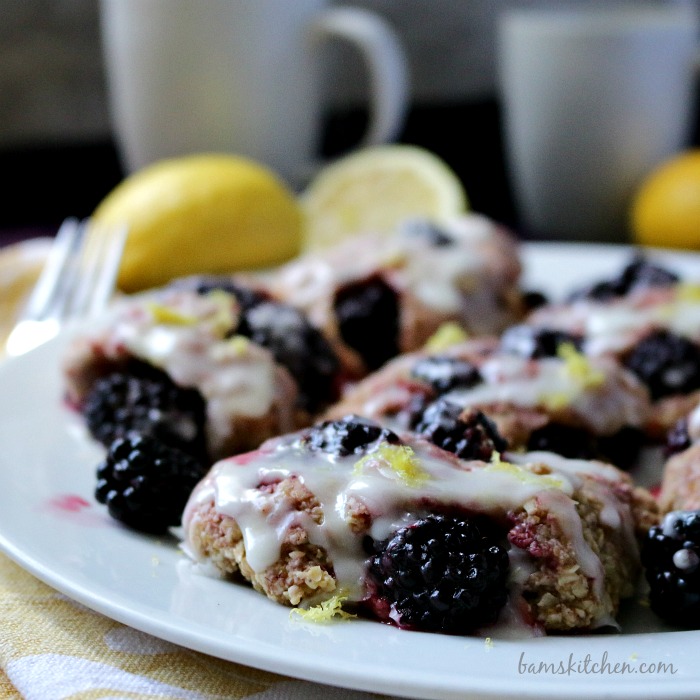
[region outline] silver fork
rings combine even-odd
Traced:
[[[114,290],[127,232],[125,227],[109,228],[97,225],[89,219],[81,220],[70,218],[64,221],[56,235],[44,267],[17,323],[8,337],[5,348],[6,354],[10,356],[20,355],[49,340],[57,334],[66,321],[79,317],[95,317],[104,309]]]

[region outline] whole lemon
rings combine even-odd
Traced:
[[[700,248],[700,148],[684,152],[669,159],[652,171],[645,179],[633,199],[631,210],[631,227],[634,240],[639,244],[653,246],[679,248]]]
[[[245,158],[222,154],[197,154],[157,162],[125,178],[96,208],[93,217],[97,224],[127,225],[128,235],[118,278],[118,287],[128,293],[164,284],[176,277],[199,273],[224,273],[273,265],[287,260],[299,252],[302,235],[302,212],[293,193],[268,169]]]

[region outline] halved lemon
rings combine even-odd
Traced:
[[[425,217],[437,223],[464,212],[468,207],[468,198],[460,179],[444,161],[430,151],[412,145],[386,145],[366,148],[344,157],[321,170],[300,197],[306,218],[304,244],[307,249],[323,248],[356,233],[368,232],[389,233],[402,221],[414,217]]]
[[[303,213],[295,196],[277,176],[265,167],[245,158],[224,154],[198,154],[160,161],[129,176],[107,195],[94,212],[95,222],[103,224],[127,225],[129,231],[117,284],[123,291],[132,292],[164,284],[177,277],[200,273],[225,273],[274,265],[292,257],[300,251]]]

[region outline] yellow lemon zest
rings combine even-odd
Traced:
[[[146,306],[157,323],[169,325],[179,325],[184,326],[197,324],[199,320],[195,317],[190,315],[184,314],[172,308],[156,302],[148,302]]]
[[[540,400],[543,406],[545,406],[548,410],[555,411],[561,410],[570,404],[572,397],[564,392],[554,392],[552,393],[540,395]]]
[[[465,330],[455,322],[445,322],[439,326],[437,330],[427,341],[425,345],[426,350],[434,352],[440,351],[467,340],[469,336]]]
[[[564,485],[563,481],[554,477],[535,474],[524,468],[512,463],[502,460],[499,452],[493,452],[489,466],[485,467],[485,471],[496,473],[505,473],[513,476],[525,484],[535,484],[540,485],[544,488],[550,488],[561,489]]]
[[[235,335],[226,341],[229,346],[237,357],[245,354],[250,344],[250,340],[246,337],[241,335]]]
[[[223,290],[218,289],[208,292],[206,296],[215,303],[215,313],[208,319],[208,323],[217,334],[223,337],[231,330],[234,324],[235,316],[234,308],[238,303],[234,297]]]
[[[561,343],[557,350],[557,356],[565,362],[564,369],[569,375],[580,383],[583,388],[593,387],[601,385],[605,380],[603,372],[593,367],[590,361],[583,353],[579,352],[572,343]]]
[[[354,465],[354,474],[361,474],[367,463],[380,459],[395,472],[401,481],[408,486],[415,488],[422,486],[429,478],[428,473],[422,468],[411,447],[404,445],[392,445],[384,441],[378,448],[376,452],[366,455]]]
[[[695,302],[700,302],[700,283],[683,282],[677,285],[676,290],[676,299],[680,301]]]
[[[346,619],[355,618],[356,615],[349,613],[342,608],[343,603],[348,599],[348,595],[341,591],[337,594],[319,604],[306,609],[300,608],[293,608],[290,612],[290,619],[296,615],[307,621],[315,623],[326,623],[331,621],[335,618]]]

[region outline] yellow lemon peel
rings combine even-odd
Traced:
[[[436,352],[446,349],[451,346],[456,345],[467,340],[469,336],[465,330],[455,322],[445,322],[439,326],[437,330],[427,341],[425,345],[425,349],[432,352]]]
[[[630,220],[633,242],[647,246],[658,246],[675,248],[698,249],[698,221],[700,221],[700,148],[694,148],[676,154],[651,170],[643,180],[633,197],[630,207]]]
[[[568,375],[579,382],[583,388],[593,387],[601,385],[605,380],[605,376],[603,372],[593,367],[590,361],[583,353],[579,352],[572,343],[561,343],[557,350],[557,356],[565,361],[564,368]]]
[[[676,290],[676,299],[680,301],[695,302],[700,302],[700,283],[695,283],[685,282],[677,285]]]
[[[508,474],[513,476],[523,483],[540,485],[544,488],[562,489],[565,483],[560,479],[550,476],[535,474],[524,468],[512,463],[502,460],[499,452],[493,452],[490,463],[484,470],[490,472]]]
[[[234,324],[235,316],[234,306],[238,305],[237,300],[230,294],[221,289],[213,290],[207,293],[207,298],[213,301],[215,305],[215,311],[213,315],[207,319],[208,323],[217,334],[223,337],[231,330]]]
[[[228,345],[236,356],[240,356],[244,354],[247,350],[250,344],[250,340],[246,337],[241,335],[236,335],[227,340]]]
[[[178,325],[182,326],[195,325],[200,321],[196,317],[182,313],[168,306],[155,302],[148,302],[146,306],[156,322],[160,324],[169,325]]]
[[[572,397],[564,392],[553,392],[555,393],[543,394],[540,397],[540,401],[548,410],[555,411],[561,410],[570,404]]]
[[[128,235],[119,272],[118,284],[121,291],[132,292],[161,286],[173,279],[199,273],[226,274],[235,271],[266,268],[289,260],[300,252],[303,230],[303,212],[295,194],[276,174],[263,165],[243,157],[224,153],[198,153],[190,155],[164,159],[131,174],[109,192],[93,213],[94,222],[106,227],[127,225]]]
[[[386,442],[380,444],[377,451],[365,456],[354,465],[354,474],[361,474],[368,463],[380,460],[389,467],[399,478],[405,484],[410,487],[417,488],[423,485],[429,478],[429,474],[422,468],[411,447],[404,445],[393,445]]]
[[[343,603],[348,599],[348,595],[341,592],[324,601],[319,604],[306,609],[300,608],[293,608],[290,612],[290,619],[296,615],[307,621],[321,624],[330,622],[336,618],[343,619],[349,619],[357,617],[356,615],[349,613],[343,609]]]

